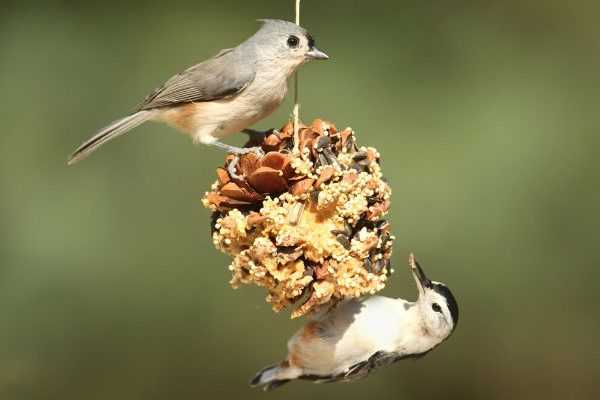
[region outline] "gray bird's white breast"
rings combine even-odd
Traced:
[[[257,76],[255,80],[239,95],[226,99],[202,103],[197,103],[197,111],[194,116],[194,122],[193,137],[196,142],[209,143],[249,127],[255,123],[271,114],[283,101],[287,92],[287,80],[280,77],[265,77]]]

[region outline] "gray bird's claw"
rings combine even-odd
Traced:
[[[259,146],[255,146],[257,147],[239,148],[234,148],[237,150],[233,150],[229,152],[236,155],[242,155],[250,153],[254,153],[255,154],[260,158],[264,156],[265,154],[261,147]]]
[[[250,152],[254,152],[256,154],[261,158],[264,154],[261,147],[256,147],[244,148],[230,145],[217,141],[216,141],[209,144],[213,146],[235,155],[239,155],[246,154]]]
[[[241,155],[249,153],[253,153],[257,155],[258,158],[262,158],[265,153],[259,145],[258,147],[243,148],[238,152],[234,153],[234,158],[228,163],[227,170],[231,178],[238,180],[242,180],[244,176],[237,175],[236,168],[239,162],[240,156]]]
[[[252,151],[250,152],[254,152],[259,158],[262,158],[265,154],[265,153],[262,148],[263,147],[257,146],[256,147],[252,147],[248,149]]]
[[[256,155],[260,158],[264,156],[265,154],[261,147],[259,146],[255,146],[257,147],[239,148],[238,150],[230,152],[233,154],[240,155],[251,153],[253,153]]]
[[[240,180],[244,177],[238,175],[236,171],[236,168],[239,161],[239,156],[236,155],[229,163],[227,167],[227,170],[231,178],[236,180]]]
[[[231,178],[239,180],[244,178],[236,173],[236,168],[239,161],[239,156],[245,154],[252,153],[256,154],[258,158],[262,158],[265,154],[261,147],[259,146],[256,147],[242,148],[230,145],[217,141],[210,144],[225,151],[235,156],[231,162],[227,166],[227,170]]]

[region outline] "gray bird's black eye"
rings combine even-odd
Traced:
[[[287,40],[287,44],[290,48],[294,48],[298,47],[300,41],[298,37],[294,35],[290,35]]]
[[[436,312],[441,312],[441,306],[437,303],[433,303],[432,305],[432,309]]]

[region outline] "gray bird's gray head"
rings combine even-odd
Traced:
[[[457,325],[459,314],[458,305],[456,300],[449,288],[443,283],[432,281],[427,278],[423,270],[411,253],[409,260],[410,268],[418,288],[419,296],[416,303],[419,308],[423,321],[424,328],[432,335],[438,337],[443,340],[451,334]]]
[[[257,55],[257,61],[262,62],[277,63],[277,65],[289,71],[289,74],[293,73],[299,66],[311,60],[327,60],[329,56],[316,47],[314,38],[303,28],[291,22],[281,20],[265,19],[259,21],[263,23],[261,27],[247,42],[247,44],[253,46]]]

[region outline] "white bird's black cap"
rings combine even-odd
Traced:
[[[420,293],[423,293],[425,289],[433,290],[445,298],[449,310],[453,321],[453,330],[456,326],[459,318],[459,311],[458,304],[454,296],[450,290],[445,284],[428,279],[419,263],[412,253],[409,258],[409,263]]]

